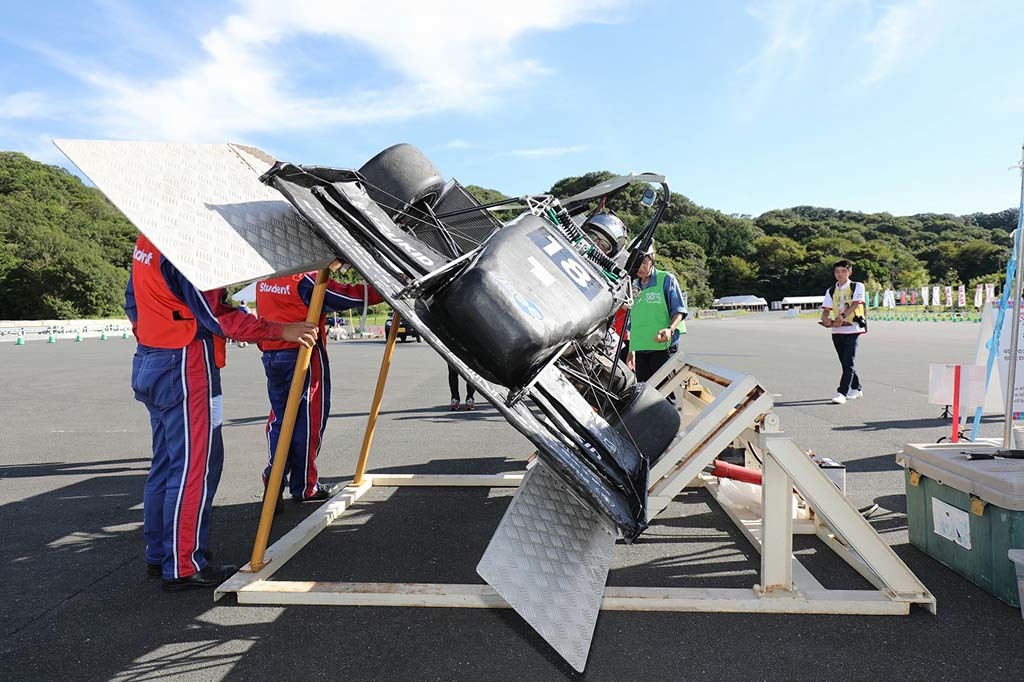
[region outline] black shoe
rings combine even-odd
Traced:
[[[196,588],[209,588],[218,586],[238,571],[238,567],[234,565],[222,565],[216,566],[208,564],[200,571],[187,577],[175,579],[164,579],[162,583],[163,590],[170,592]]]
[[[146,572],[148,577],[162,577],[162,564],[153,564],[146,562]],[[208,550],[203,554],[208,564],[213,560],[213,552]]]
[[[332,494],[330,488],[321,484],[318,484],[313,494],[302,498],[291,498],[297,502],[302,502],[323,501],[331,498]]]

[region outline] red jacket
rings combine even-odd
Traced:
[[[281,337],[282,328],[281,323],[258,319],[234,308],[225,302],[226,292],[223,288],[205,292],[198,291],[160,252],[145,236],[139,235],[134,249],[131,273],[125,294],[125,310],[132,324],[134,333],[140,344],[155,348],[181,349],[199,337],[212,339],[216,364],[223,368],[225,359],[225,336],[240,340],[253,342]]]
[[[257,283],[255,301],[259,317],[292,322],[306,320],[317,276],[316,271],[279,277]],[[319,326],[318,343],[326,343],[326,313],[340,311],[363,306],[365,291],[368,305],[379,303],[383,300],[374,289],[364,284],[344,284],[329,279]],[[259,342],[260,349],[266,351],[298,348],[298,344],[277,340]]]

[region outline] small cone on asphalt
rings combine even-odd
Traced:
[[[80,333],[76,335],[75,342],[82,342],[83,339],[81,334]]]
[[[108,337],[107,336],[106,331],[103,331],[101,334],[100,340],[102,341],[106,341]]]
[[[19,335],[16,340],[15,345],[19,346],[23,346],[25,345],[25,341],[23,335],[19,334]]]
[[[127,330],[125,330],[124,332],[123,330],[122,336],[121,338],[126,340],[130,338],[129,337]]]
[[[52,344],[56,343],[56,339],[55,334],[51,333],[48,338],[48,339],[47,343]]]

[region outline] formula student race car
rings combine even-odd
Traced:
[[[670,193],[664,177],[650,173],[619,176],[563,201],[549,195],[526,196],[482,205],[456,180],[445,181],[433,164],[417,148],[403,143],[382,151],[357,171],[277,162],[260,180],[279,191],[315,229],[321,238],[366,278],[396,310],[406,325],[425,339],[538,448],[540,458],[580,497],[609,519],[628,543],[645,530],[649,466],[667,449],[680,424],[678,412],[652,388],[636,382],[633,373],[601,349],[615,311],[631,305],[631,280],[667,206]],[[635,183],[647,183],[643,202],[654,209],[650,222],[626,249],[625,236],[603,210],[606,200]],[[502,223],[490,211],[517,205],[524,209],[515,219]]]

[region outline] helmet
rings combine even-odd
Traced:
[[[624,223],[616,216],[610,213],[599,213],[589,218],[583,225],[582,229],[606,255],[613,256],[625,246],[627,232]]]

